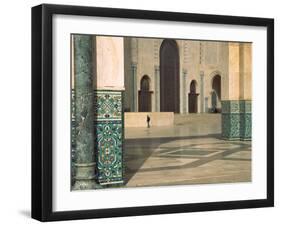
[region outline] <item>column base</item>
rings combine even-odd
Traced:
[[[99,182],[99,184],[103,186],[106,185],[124,185],[124,181],[122,180],[120,181],[113,181],[103,182]]]
[[[95,176],[95,163],[75,163],[74,165],[75,169],[74,184],[72,187],[72,190],[84,190],[93,189],[96,187]]]
[[[72,190],[89,190],[96,189],[98,185],[97,184],[94,179],[90,180],[85,180],[79,179],[78,181],[77,179],[72,187]]]

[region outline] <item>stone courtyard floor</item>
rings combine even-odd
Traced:
[[[138,128],[125,128],[125,148],[124,152],[125,164],[125,178],[127,187],[144,186],[154,186],[171,185],[188,184],[221,183],[247,182],[251,181],[251,141],[229,141],[221,139],[220,135],[221,131],[221,114],[190,114],[188,115],[175,115],[175,122],[174,126],[164,127]]]

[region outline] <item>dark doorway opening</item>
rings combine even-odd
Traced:
[[[198,95],[200,95],[196,93],[196,81],[194,80],[192,80],[190,86],[190,93],[188,95],[188,101],[189,109],[189,113],[197,113],[198,111]]]
[[[179,92],[180,89],[179,84],[179,54],[178,47],[176,41],[169,39],[167,39],[162,42],[160,50],[160,112],[172,112],[179,113],[180,109]]]
[[[221,110],[218,105],[218,104],[221,100],[221,77],[220,75],[216,75],[213,77],[212,84],[212,94],[211,98],[212,98],[211,104],[212,108],[211,111],[215,113],[221,112]]]
[[[151,112],[151,94],[152,92],[150,90],[150,80],[148,76],[146,75],[144,75],[141,80],[140,84],[139,99],[139,112]]]

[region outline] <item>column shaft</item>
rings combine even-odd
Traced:
[[[183,97],[182,95],[183,99],[183,113],[186,113],[187,111],[187,91],[186,86],[187,74],[186,70],[183,70]]]
[[[97,36],[96,41],[97,75],[97,84],[94,97],[94,112],[95,144],[95,150],[97,169],[97,182],[103,186],[111,186],[114,184],[123,184],[123,177],[124,173],[123,160],[124,128],[123,97],[124,85],[124,55],[123,38],[116,37]]]
[[[223,85],[224,89],[222,104],[222,137],[225,139],[235,140],[236,139],[240,139],[240,114],[239,91],[240,74],[239,61],[239,43],[228,43],[228,72],[226,77],[223,81]]]
[[[137,89],[137,67],[136,63],[132,63],[131,67],[132,71],[132,92],[133,90],[132,95],[133,95],[132,100],[133,98],[132,105],[132,112],[136,112],[137,110],[137,100],[138,96]]]
[[[200,71],[200,112],[203,113],[204,111],[204,72],[202,71]]]
[[[160,70],[159,66],[155,66],[154,70],[155,82],[155,111],[158,112],[160,111],[160,76],[159,78],[160,74]]]
[[[76,147],[75,156],[75,176],[74,174],[75,183],[72,189],[90,189],[94,188],[94,180],[95,174],[94,169],[95,167],[94,158],[93,126],[93,99],[92,88],[93,84],[92,67],[92,37],[88,35],[73,35],[74,43],[74,72],[75,88],[74,92],[75,96],[74,100],[75,102],[75,149]]]
[[[229,49],[228,47],[229,54],[228,77],[224,81],[224,100],[221,102],[222,106],[222,137],[226,139],[235,140],[235,139],[246,140],[251,140],[251,56],[251,48],[250,44],[240,43],[229,43]]]

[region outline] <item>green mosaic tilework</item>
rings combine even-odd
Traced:
[[[94,107],[94,111],[95,119],[101,121],[105,121],[104,120],[108,121],[115,120],[121,120],[122,116],[122,99],[121,92],[111,91],[95,91],[94,98],[95,98]]]
[[[251,140],[251,101],[247,100],[233,100],[229,101],[222,101],[222,137],[226,139],[235,140],[239,139],[240,140]]]
[[[241,100],[239,104],[240,109],[240,113],[251,113],[251,101],[247,100]]]
[[[108,122],[101,122],[96,124],[96,133],[95,140],[96,148],[95,148],[97,155],[97,169],[98,173],[97,178],[100,184],[108,184],[118,182],[122,182],[123,178],[123,169],[122,146],[123,132],[122,123],[118,123],[110,121]]]
[[[251,140],[252,124],[251,106],[251,101],[247,100],[244,100],[240,101],[240,135],[241,139],[246,140]]]
[[[222,137],[228,139],[240,139],[240,114],[238,113],[228,113],[226,114],[222,114]]]
[[[252,120],[251,115],[250,113],[245,113],[247,114],[241,114],[240,125],[240,138],[243,140],[251,140],[251,136],[252,128],[251,124]]]
[[[123,183],[123,132],[124,134],[122,111],[122,91],[95,91],[94,95],[95,99],[94,110],[94,117],[95,139],[95,148],[97,168],[97,179],[100,184],[105,185],[110,184]]]
[[[235,100],[231,101],[223,101],[221,102],[222,108],[222,113],[226,114],[233,113],[238,113],[239,115],[240,111],[240,101],[238,100]]]

